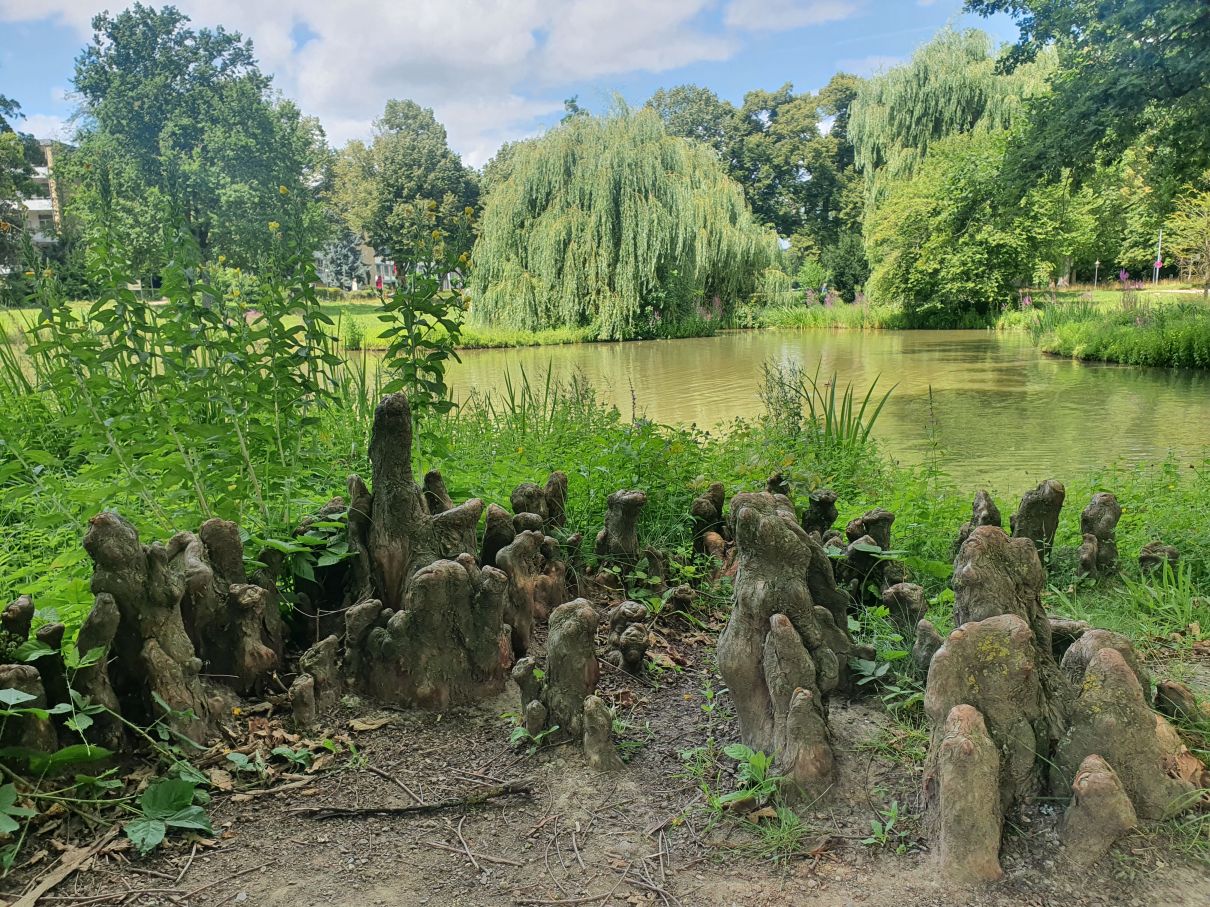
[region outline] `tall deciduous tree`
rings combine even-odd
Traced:
[[[1203,298],[1210,298],[1210,191],[1199,192],[1191,190],[1178,200],[1176,209],[1166,225],[1169,248],[1194,280],[1203,286]]]
[[[365,236],[376,249],[387,254],[401,244],[409,226],[409,213],[417,202],[436,202],[450,208],[475,207],[479,198],[473,174],[449,147],[445,129],[435,118],[433,111],[408,100],[389,100],[382,117],[375,122],[375,134],[371,142],[351,141],[339,154],[335,165],[332,204],[352,230]]]
[[[713,148],[729,166],[735,134],[737,110],[733,105],[721,99],[712,90],[686,83],[669,89],[659,89],[646,104],[663,119],[666,131],[671,135],[700,142]]]
[[[81,97],[82,128],[75,172],[85,185],[75,208],[87,228],[110,215],[99,205],[111,202],[130,211],[131,216],[153,225],[169,220],[186,223],[205,255],[223,254],[232,262],[253,265],[273,245],[268,223],[283,220],[283,195],[296,212],[302,199],[312,200],[293,226],[295,241],[317,245],[324,230],[317,201],[311,199],[326,167],[326,147],[317,121],[302,117],[294,105],[270,96],[271,80],[258,69],[251,42],[223,29],[192,29],[186,16],[171,6],[158,10],[138,3],[113,17],[106,12],[93,19],[93,39],[76,60],[74,84]]]
[[[10,122],[20,117],[20,104],[0,94],[0,270],[11,271],[18,265],[24,234],[24,210],[22,199],[33,192],[32,168],[28,138],[16,132]],[[4,287],[0,287],[0,304],[7,305],[16,300],[10,299],[6,281]]]
[[[855,161],[866,177],[867,201],[876,201],[883,182],[910,176],[926,157],[931,145],[938,140],[977,129],[990,130],[1006,128],[1020,117],[1026,97],[1045,91],[1043,61],[1010,77],[998,73],[989,35],[977,30],[958,32],[946,29],[915,53],[909,63],[894,68],[861,84],[854,100],[848,129],[855,151]]]
[[[1158,145],[1183,149],[1174,163],[1180,178],[1190,179],[1210,165],[1210,144],[1204,139],[1210,126],[1210,6],[1205,0],[967,0],[966,9],[986,15],[1005,13],[1013,17],[1019,26],[1019,41],[1004,62],[1008,70],[1035,59],[1053,45],[1058,50],[1058,68],[1050,81],[1050,91],[1031,104],[1031,135],[1014,149],[1018,172],[1025,177],[1040,171],[1052,176],[1065,168],[1074,168],[1080,176],[1092,171],[1100,159],[1117,157],[1138,138],[1154,132]]]
[[[1027,224],[1014,218],[1002,177],[1009,132],[986,130],[955,135],[933,142],[930,152],[910,175],[887,182],[883,201],[874,212],[867,227],[870,257],[874,264],[870,287],[880,299],[900,301],[916,323],[953,324],[968,312],[985,318],[1014,296],[1015,288],[1027,283],[1034,260],[1033,240]]]
[[[789,83],[774,91],[749,91],[740,108],[720,99],[713,91],[691,84],[657,91],[646,105],[660,114],[668,133],[711,146],[741,187],[756,216],[790,239],[795,249],[811,255],[828,255],[841,264],[850,298],[854,287],[850,280],[864,268],[864,254],[851,261],[861,242],[842,241],[843,237],[860,229],[861,207],[848,128],[851,106],[861,79],[839,72],[819,94],[796,94]]]
[[[558,326],[593,326],[601,338],[618,339],[669,331],[679,322],[697,314],[699,306],[720,312],[753,291],[757,275],[770,263],[777,247],[774,235],[756,224],[740,192],[710,148],[668,135],[654,111],[620,109],[606,118],[575,117],[537,141],[519,146],[512,155],[510,175],[488,195],[474,252],[472,314],[479,321],[530,329]]]

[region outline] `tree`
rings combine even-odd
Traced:
[[[4,95],[0,93],[0,133],[15,131],[9,121],[20,117],[20,104]]]
[[[293,104],[270,97],[271,79],[258,70],[251,42],[223,29],[191,29],[188,18],[171,6],[158,10],[139,4],[114,16],[104,13],[93,19],[93,39],[76,60],[74,84],[81,97],[82,126],[75,172],[84,185],[74,209],[89,232],[116,206],[129,210],[132,218],[156,224],[179,221],[188,227],[206,258],[222,253],[232,263],[253,265],[270,251],[273,241],[269,223],[283,220],[283,205],[296,209],[305,199],[308,209],[293,227],[292,240],[313,247],[322,239],[323,224],[314,191],[326,165],[323,135],[316,120],[303,118]],[[141,272],[154,263],[144,260],[136,269]]]
[[[737,111],[733,105],[720,99],[713,91],[696,85],[686,84],[667,89],[660,88],[648,101],[646,105],[659,115],[668,134],[700,142],[714,149],[723,161],[729,164]]]
[[[24,238],[25,217],[23,199],[33,193],[34,184],[31,179],[33,172],[28,137],[16,132],[8,121],[20,117],[20,104],[0,94],[0,271],[14,271],[20,263]],[[5,289],[3,304],[7,305],[15,301],[9,297],[9,290]]]
[[[504,143],[484,166],[479,176],[478,182],[481,200],[485,199],[496,186],[506,181],[512,172],[512,165],[517,152],[521,147],[534,140],[520,140]]]
[[[848,130],[855,150],[855,162],[865,177],[868,203],[876,203],[883,182],[909,177],[924,160],[933,142],[977,129],[992,130],[1009,127],[1021,114],[1024,98],[1045,90],[1043,76],[1048,57],[1010,77],[998,73],[989,35],[975,29],[959,32],[946,29],[917,51],[909,61],[861,84],[853,101]]]
[[[342,225],[320,249],[317,256],[317,274],[326,285],[351,290],[355,281],[364,283],[368,275],[368,270],[362,259],[360,237],[347,227]]]
[[[375,135],[370,144],[352,140],[339,154],[335,166],[331,200],[334,207],[351,229],[365,236],[378,251],[389,256],[410,224],[409,212],[414,204],[431,201],[456,208],[473,207],[478,203],[478,192],[472,173],[449,147],[445,129],[436,119],[432,111],[409,100],[389,100],[381,118],[375,122]]]
[[[772,261],[776,248],[775,237],[757,224],[744,202],[742,193],[709,148],[668,135],[654,111],[618,109],[606,118],[578,117],[514,151],[509,178],[495,186],[487,199],[473,256],[472,315],[478,321],[525,329],[565,326],[592,326],[601,338],[618,339],[669,332],[678,324],[699,314],[699,305],[722,314],[737,300],[752,294],[758,274]]]
[[[579,104],[578,95],[574,95],[564,100],[564,114],[560,122],[565,122],[573,117],[589,115],[589,112]]]
[[[1013,17],[1019,28],[1019,41],[1003,62],[1008,71],[1035,60],[1052,45],[1057,49],[1058,65],[1046,94],[1037,96],[1030,106],[1031,136],[1015,148],[1015,167],[1022,180],[1039,171],[1054,177],[1062,168],[1073,168],[1080,177],[1094,170],[1099,160],[1117,158],[1134,140],[1154,131],[1161,146],[1184,149],[1175,163],[1182,178],[1189,179],[1210,165],[1210,144],[1204,140],[1210,121],[1210,7],[1204,0],[1165,0],[1158,2],[1111,0],[967,0],[966,9],[985,15],[1004,13]]]
[[[800,251],[820,254],[823,249],[838,245],[843,234],[860,228],[860,196],[854,191],[853,150],[848,138],[849,111],[861,79],[839,72],[818,95],[796,94],[788,83],[775,91],[753,91],[746,94],[741,108],[719,99],[714,92],[692,84],[657,91],[646,105],[658,113],[670,134],[704,143],[714,150],[740,185],[756,216],[772,225]],[[824,117],[831,121],[826,135],[820,126]]]
[[[874,212],[866,229],[873,268],[870,289],[880,299],[900,301],[916,324],[952,324],[969,314],[985,319],[1013,297],[1017,287],[1027,284],[1034,261],[1034,243],[1030,221],[1017,217],[1001,175],[1010,134],[1006,130],[967,132],[936,141],[927,156],[913,174],[888,182],[883,203]]]
[[[1167,222],[1165,233],[1170,251],[1183,265],[1194,279],[1203,285],[1203,298],[1210,298],[1210,191],[1197,191],[1192,188],[1178,200],[1176,210]]]

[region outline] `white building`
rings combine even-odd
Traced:
[[[57,234],[61,224],[61,201],[53,170],[55,143],[44,141],[40,143],[47,165],[35,167],[32,178],[35,188],[29,196],[21,200],[24,213],[23,226],[36,247],[42,250],[57,242]]]

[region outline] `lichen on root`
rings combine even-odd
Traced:
[[[743,742],[751,748],[773,754],[777,768],[793,784],[816,796],[831,785],[833,760],[826,721],[825,697],[841,683],[841,665],[847,662],[850,645],[846,631],[837,626],[831,611],[813,602],[806,579],[813,552],[787,498],[767,493],[735,495],[730,505],[738,556],[732,613],[717,646],[720,671],[734,699]]]

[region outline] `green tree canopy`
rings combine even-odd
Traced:
[[[303,117],[294,105],[270,96],[271,79],[258,70],[251,42],[223,29],[192,29],[188,18],[170,5],[160,10],[137,4],[113,17],[106,12],[93,19],[93,39],[76,60],[74,84],[81,97],[82,128],[72,170],[82,189],[74,195],[74,212],[89,230],[112,213],[105,206],[117,206],[154,233],[167,222],[184,222],[206,256],[222,253],[232,262],[253,265],[273,243],[269,222],[284,221],[283,208],[305,211],[291,223],[293,240],[317,246],[325,229],[314,194],[327,166],[326,147],[318,121]]]
[[[756,217],[774,226],[797,250],[834,257],[846,275],[846,290],[850,298],[854,289],[850,279],[864,269],[864,255],[851,260],[860,243],[843,237],[860,230],[862,201],[854,168],[854,153],[849,138],[850,109],[861,79],[839,72],[818,95],[795,92],[789,83],[774,91],[747,92],[739,109],[709,90],[692,84],[657,91],[646,105],[660,115],[669,134],[700,142],[714,149],[732,177],[740,184]],[[825,117],[830,121],[828,130],[821,127]]]
[[[471,291],[473,317],[478,321],[528,329],[592,325],[603,339],[621,339],[651,334],[699,314],[699,307],[721,312],[753,291],[758,274],[774,259],[776,237],[756,224],[741,194],[711,149],[669,135],[653,110],[632,112],[623,108],[604,118],[574,117],[539,140],[518,146],[510,157],[511,174],[493,189],[486,202],[475,249]]]
[[[646,105],[655,111],[663,121],[667,132],[671,135],[700,142],[713,148],[725,162],[729,163],[736,124],[737,109],[728,102],[722,100],[711,90],[693,84],[684,84],[668,89],[659,89],[648,101]]]
[[[931,144],[940,139],[977,129],[992,130],[1009,127],[1022,113],[1025,98],[1045,90],[1039,63],[1024,69],[1011,77],[998,73],[990,37],[980,30],[955,31],[946,29],[917,51],[909,62],[864,82],[856,93],[848,126],[857,165],[863,171],[869,201],[876,200],[882,182],[910,176],[927,155]]]
[[[34,155],[41,154],[33,137],[16,132],[9,120],[15,121],[21,116],[19,103],[0,94],[0,269],[9,270],[16,268],[19,263],[23,241],[25,216],[22,199],[33,193],[34,186],[32,182]],[[10,299],[6,281],[4,287],[0,287],[0,305],[8,305],[16,300]]]
[[[1203,297],[1210,297],[1210,191],[1199,192],[1191,189],[1177,202],[1176,209],[1166,225],[1169,247],[1191,278],[1203,286]]]
[[[951,323],[967,311],[986,317],[1011,298],[1016,287],[1026,284],[1033,261],[1030,236],[1012,216],[1001,177],[1009,134],[1001,129],[958,134],[933,142],[930,153],[911,175],[888,182],[884,201],[873,214],[867,228],[870,258],[874,265],[870,288],[881,299],[900,301],[917,322]]]
[[[387,254],[400,245],[408,224],[408,213],[414,203],[431,201],[444,204],[451,209],[476,206],[478,196],[474,175],[449,147],[445,129],[435,118],[433,111],[408,100],[389,100],[382,117],[375,122],[375,134],[371,142],[351,141],[338,155],[334,170],[332,204],[352,230],[363,235],[380,251]]]
[[[1135,140],[1153,133],[1156,145],[1183,150],[1173,162],[1178,182],[1190,179],[1210,165],[1210,143],[1205,140],[1210,123],[1210,5],[1202,0],[967,0],[966,9],[986,15],[1005,13],[1013,17],[1019,26],[1019,41],[1003,62],[1011,71],[1055,47],[1059,65],[1050,80],[1050,90],[1031,103],[1031,134],[1013,149],[1018,178],[1026,179],[1040,171],[1052,177],[1068,167],[1083,177],[1106,158],[1116,158]]]

